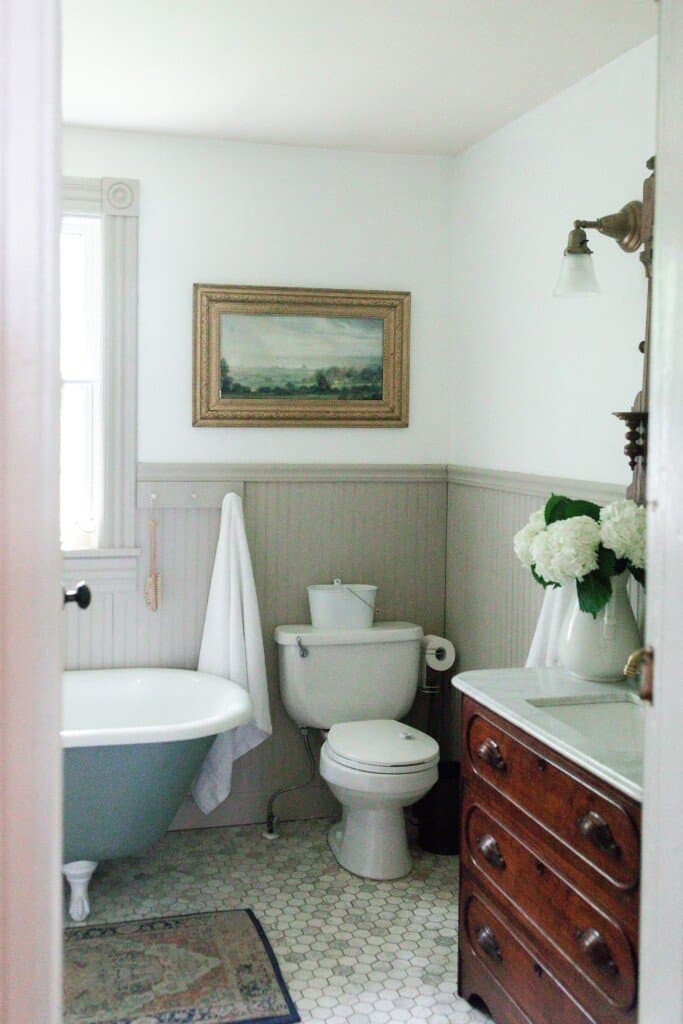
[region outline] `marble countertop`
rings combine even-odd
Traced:
[[[642,801],[643,765],[642,738],[624,735],[605,735],[602,743],[552,715],[552,707],[537,706],[534,702],[552,701],[571,703],[572,698],[588,699],[601,703],[619,694],[624,699],[640,703],[635,686],[628,682],[609,684],[588,682],[556,669],[538,668],[469,671],[455,676],[452,681],[455,688],[617,789],[638,801]]]

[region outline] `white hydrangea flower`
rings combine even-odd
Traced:
[[[545,529],[545,516],[544,509],[542,508],[532,514],[527,524],[515,534],[513,542],[515,554],[523,565],[529,569],[533,563],[531,555],[531,547],[534,540],[539,533]]]
[[[536,573],[549,583],[564,585],[576,580],[581,580],[598,566],[598,550],[600,542],[600,527],[590,516],[577,516],[550,524],[547,528],[536,536],[531,546],[531,557]]]
[[[619,500],[602,508],[600,512],[600,531],[602,544],[613,551],[618,558],[627,558],[635,568],[643,569],[645,565],[646,535],[646,509],[630,500]]]

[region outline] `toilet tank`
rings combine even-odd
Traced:
[[[419,679],[422,631],[420,626],[402,622],[383,622],[366,629],[346,630],[318,630],[309,625],[285,625],[276,627],[275,638],[279,651],[280,691],[286,711],[298,725],[327,729],[339,722],[378,718],[401,718],[408,712],[414,700]]]

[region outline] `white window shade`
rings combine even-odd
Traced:
[[[61,386],[60,501],[60,530],[62,550],[92,549],[98,546],[102,523],[102,469],[103,447],[102,412],[102,259],[101,218],[67,216],[63,219],[60,246],[60,309],[61,331],[60,346]]]

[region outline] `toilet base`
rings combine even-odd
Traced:
[[[354,875],[375,880],[391,880],[405,876],[411,871],[412,861],[408,849],[404,816],[401,806],[387,807],[364,807],[352,808],[344,807],[342,820],[331,827],[328,833],[328,844],[339,865]]]

